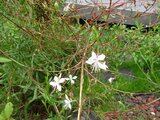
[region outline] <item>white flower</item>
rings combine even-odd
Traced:
[[[66,12],[70,11],[70,4],[72,3],[70,3],[62,9],[64,10],[62,11]]]
[[[111,83],[115,80],[115,77],[111,77],[107,80]]]
[[[98,55],[97,56],[95,52],[92,52],[92,56],[86,61],[86,63],[92,65],[93,67],[93,71],[97,72],[98,71],[101,69],[105,70],[109,67],[104,63],[106,62],[101,62],[105,59],[105,55],[104,54]]]
[[[67,12],[71,11],[74,7],[74,3],[69,3],[63,8],[63,12]]]
[[[52,82],[48,83],[59,91],[63,90],[62,89],[62,86],[59,84],[62,83],[65,81],[65,78],[61,78],[61,73],[58,78],[56,75],[54,78],[54,82]]]
[[[71,2],[70,2],[63,8],[63,12],[67,12],[66,13],[74,10],[75,8],[75,3]]]
[[[151,114],[155,116],[156,115],[155,112],[151,112]]]
[[[77,76],[73,76],[72,78],[72,75],[69,75],[69,78],[64,78],[67,80],[71,82],[72,85],[73,83],[74,85],[75,81],[73,81],[77,79]]]
[[[72,108],[71,104],[72,100],[67,97],[69,96],[65,95],[65,97],[64,104],[65,102],[64,108],[67,109],[69,108],[70,110]]]

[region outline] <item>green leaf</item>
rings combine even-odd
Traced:
[[[13,111],[13,104],[10,102],[6,104],[4,111],[5,116],[8,118],[10,117]]]
[[[0,72],[0,76],[2,76],[4,74]]]
[[[4,115],[1,113],[0,116],[0,120],[5,120],[6,119]]]
[[[29,101],[30,103],[37,99],[37,90],[39,89],[35,88],[34,93],[34,94],[33,98]]]
[[[14,120],[16,119],[10,118],[10,120]]]
[[[23,4],[25,3],[25,0],[20,0],[20,3]]]
[[[56,11],[60,10],[59,9],[59,5],[57,1],[56,1],[54,5],[55,12]]]
[[[7,58],[3,57],[0,57],[0,63],[12,62],[11,61],[11,60]]]

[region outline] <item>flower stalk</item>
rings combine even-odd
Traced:
[[[81,120],[81,116],[82,106],[82,96],[83,88],[84,78],[83,74],[84,76],[84,62],[85,64],[84,58],[86,51],[85,49],[83,57],[81,61],[81,69],[80,82],[80,89],[79,98],[79,102],[78,115],[77,120]]]
[[[54,105],[54,109],[58,115],[60,119],[61,120],[62,120],[61,114],[60,113],[56,105]]]

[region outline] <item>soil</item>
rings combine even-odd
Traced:
[[[115,97],[118,101],[121,101],[127,106],[128,110],[122,111],[116,111],[108,112],[104,114],[105,118],[104,120],[160,120],[160,93],[138,93],[131,96],[127,96],[122,94],[116,94]],[[101,120],[95,113],[94,111],[90,111],[88,114],[88,112],[84,110],[82,113],[81,119],[84,120]],[[71,120],[76,120],[77,118],[77,113],[75,112],[72,116]]]
[[[134,72],[133,74],[132,70],[125,68],[122,69],[121,70],[120,68],[119,73],[126,78],[131,80],[134,79],[133,75],[134,77]]]
[[[120,101],[125,104],[128,108],[128,110],[124,111],[114,111],[105,113],[105,120],[160,120],[160,93],[138,93],[131,96],[127,96],[120,94],[116,94],[115,97],[118,101]],[[119,70],[119,72],[121,75],[129,80],[134,80],[134,76],[133,72],[129,69],[125,68],[123,68]],[[105,78],[105,80],[107,80],[111,77],[115,77],[114,76],[112,73],[108,72],[104,74]]]
[[[109,112],[105,113],[105,120],[137,120],[160,120],[160,94],[136,94],[132,96],[121,96],[123,95],[117,96],[117,99],[124,102],[125,104],[131,106],[129,107],[131,108],[126,111],[117,111]]]
[[[96,115],[97,114],[93,111],[84,110],[83,112],[82,110],[81,119],[82,120],[100,120],[100,118]],[[69,120],[77,120],[77,116],[78,114],[76,111],[74,114],[73,112],[71,119]]]
[[[120,75],[129,80],[133,80],[134,79],[134,75],[133,71],[127,68],[123,68],[119,70],[119,75]],[[104,78],[103,76],[103,78],[107,81],[108,81],[108,79],[112,77],[115,78],[116,78],[116,75],[115,75],[108,71],[108,72],[103,73]]]

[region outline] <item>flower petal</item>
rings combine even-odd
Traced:
[[[71,3],[68,4],[68,5],[63,8],[63,12],[67,12],[70,11],[70,7]]]
[[[58,83],[57,88],[57,90],[60,91],[62,90],[61,84],[60,86]]]
[[[69,75],[69,78],[72,79],[72,75]]]
[[[104,54],[100,54],[102,55],[99,55],[97,59],[100,60],[104,60],[105,59],[105,55]]]
[[[108,67],[108,66],[104,64],[106,63],[103,63],[97,62],[99,68],[104,69],[102,70],[106,70]]]
[[[90,58],[86,61],[86,63],[91,65],[96,61],[94,59]]]
[[[71,84],[74,84],[76,82],[73,80],[71,80]]]
[[[116,79],[113,77],[111,77],[107,80],[111,83]]]
[[[77,76],[75,76],[71,79],[77,79]]]
[[[65,93],[65,97],[67,101],[70,101],[67,95]]]
[[[91,57],[92,59],[96,59],[97,56],[95,52],[92,51],[92,56]]]
[[[59,79],[56,75],[54,78],[54,82],[55,80],[56,82],[60,80]]]
[[[62,75],[62,74],[61,72],[58,78],[60,79]]]
[[[91,65],[96,61],[97,57],[96,53],[94,52],[92,52],[92,54],[90,58],[86,61],[86,63]]]
[[[66,109],[70,108],[68,109],[71,109],[71,103],[67,103],[65,102],[64,108]]]
[[[68,105],[69,110],[70,109],[72,108],[70,102]]]
[[[92,71],[98,72],[99,71],[99,67],[98,63],[100,62],[95,62],[93,65],[93,70]]]
[[[58,86],[57,85],[57,83],[55,82],[50,82],[49,84],[54,87]]]
[[[67,81],[71,79],[69,78],[65,78],[66,81],[67,79]]]
[[[64,78],[62,78],[57,82],[61,83],[65,82],[66,79]]]

